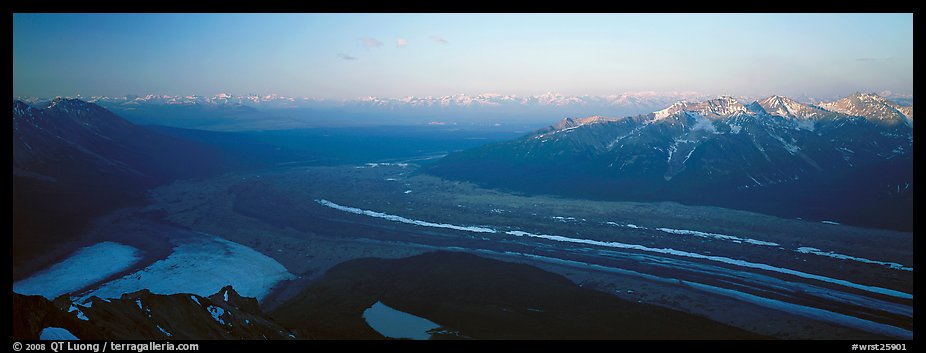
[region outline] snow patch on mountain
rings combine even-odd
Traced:
[[[66,329],[58,327],[46,327],[40,332],[39,337],[40,340],[58,341],[71,340],[80,340],[76,336]]]
[[[691,128],[692,131],[701,130],[707,131],[713,133],[718,133],[712,121],[701,114],[696,112],[689,112],[688,115],[695,119],[695,124]]]
[[[68,311],[69,313],[74,312],[75,312],[78,319],[85,321],[89,321],[89,318],[80,310],[81,309],[73,304],[69,307]]]
[[[210,305],[207,309],[215,321],[219,323],[220,324],[225,325],[225,321],[222,318],[225,312],[223,308],[215,306]]]

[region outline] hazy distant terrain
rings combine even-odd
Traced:
[[[597,96],[575,96],[552,93],[530,96],[492,94],[391,98],[370,97],[348,100],[332,100],[290,97],[275,95],[233,95],[222,93],[212,96],[130,95],[119,97],[100,96],[83,98],[113,111],[136,124],[223,131],[274,130],[325,127],[400,125],[436,125],[459,129],[532,130],[565,116],[586,116],[596,114],[606,114],[618,116],[635,115],[654,111],[680,100],[701,100],[709,97],[691,92],[638,92],[615,95]],[[31,98],[27,102],[40,103],[49,99]]]

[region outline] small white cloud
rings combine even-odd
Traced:
[[[361,43],[367,48],[376,47],[382,46],[384,44],[382,42],[374,38],[370,37],[365,37],[360,39]]]
[[[447,40],[440,36],[436,35],[433,35],[429,38],[432,40],[437,43],[442,44],[447,44],[448,42]]]
[[[346,61],[357,60],[357,58],[344,53],[338,53],[337,56],[339,58]]]
[[[861,58],[856,58],[856,61],[870,62],[874,62],[889,61],[895,59],[892,57],[859,57]]]
[[[396,46],[400,48],[408,45],[408,40],[403,38],[398,38],[396,41]]]

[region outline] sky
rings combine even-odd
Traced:
[[[553,92],[569,95],[604,95],[644,91],[742,95],[843,96],[859,91],[913,94],[913,14],[13,14],[13,94],[20,97],[86,96],[140,94],[201,95],[250,93],[337,99],[351,99],[368,96],[396,98],[490,93],[532,95]]]

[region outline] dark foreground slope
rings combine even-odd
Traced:
[[[112,209],[139,202],[148,188],[175,179],[212,175],[222,170],[223,161],[220,152],[197,142],[169,136],[128,122],[109,111],[94,104],[72,99],[56,99],[43,106],[34,107],[19,101],[13,101],[13,249],[14,277],[21,275],[30,266],[19,266],[54,247],[73,238],[90,219]]]
[[[78,338],[84,340],[215,339],[296,339],[285,328],[265,317],[254,298],[240,297],[234,289],[229,286],[208,297],[186,294],[164,295],[153,294],[147,290],[126,294],[118,299],[102,299],[92,296],[91,304],[83,306],[74,304],[65,295],[52,302],[40,296],[26,296],[13,293],[13,340],[31,340],[38,339],[43,329],[50,327],[63,328]]]
[[[465,253],[433,252],[402,259],[359,259],[343,263],[329,270],[324,278],[313,284],[297,297],[275,309],[271,314],[274,320],[296,330],[300,337],[323,339],[375,339],[383,337],[368,326],[362,317],[364,310],[379,301],[398,310],[426,318],[441,325],[449,332],[476,339],[754,339],[760,336],[696,316],[659,307],[625,301],[604,293],[579,287],[563,277],[531,266],[488,259]]]

